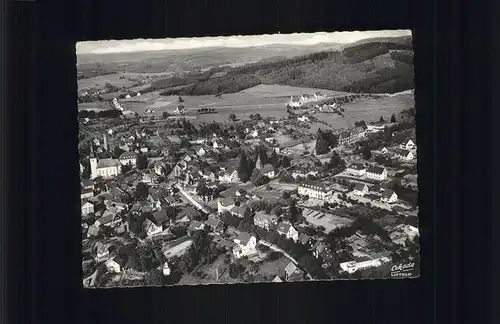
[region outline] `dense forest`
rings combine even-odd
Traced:
[[[358,44],[345,48],[341,51],[321,52],[278,61],[262,62],[251,64],[236,68],[224,69],[227,74],[219,77],[212,77],[218,70],[212,70],[204,72],[197,72],[156,81],[148,91],[164,89],[162,95],[206,95],[237,92],[261,84],[278,84],[302,87],[307,87],[350,92],[392,93],[414,88],[413,52],[411,38],[404,38],[393,42],[389,41],[381,41]]]

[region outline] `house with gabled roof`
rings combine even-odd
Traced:
[[[134,152],[125,152],[120,155],[119,160],[122,165],[126,165],[135,166],[136,164],[137,154]]]
[[[236,245],[233,249],[233,255],[238,259],[242,257],[256,252],[256,246],[257,244],[256,237],[250,234],[243,232],[242,232],[234,239],[234,243],[236,243]]]
[[[353,193],[358,196],[363,196],[369,193],[369,187],[365,184],[360,183],[356,183],[354,187]]]
[[[414,159],[414,156],[412,152],[408,150],[404,149],[400,150],[398,150],[397,155],[398,158],[405,161],[410,161]]]
[[[297,243],[298,239],[298,232],[291,224],[282,222],[283,223],[279,223],[276,229],[277,230],[278,234],[286,236],[287,239],[290,239]]]
[[[382,194],[381,201],[388,203],[393,203],[397,202],[398,198],[398,196],[394,191],[390,190],[385,190]]]
[[[221,213],[225,211],[229,211],[235,206],[235,202],[233,198],[229,197],[222,199],[219,198],[218,201],[218,213]]]
[[[303,280],[304,278],[304,273],[302,270],[298,268],[296,264],[291,261],[285,268],[285,277],[286,281],[296,281]]]
[[[275,227],[277,224],[278,219],[276,215],[272,215],[268,214],[258,211],[257,213],[256,211],[254,218],[253,217],[254,225],[261,227],[262,228],[263,228],[268,231]]]
[[[349,175],[358,176],[358,177],[364,175],[366,172],[366,167],[363,165],[359,163],[352,163],[347,167],[346,171]]]
[[[384,168],[383,168],[376,166],[372,166],[368,168],[366,172],[366,177],[369,179],[381,181],[387,179],[387,170]]]
[[[246,215],[244,214],[251,208],[247,205],[245,204],[241,204],[238,206],[233,206],[229,211],[232,215],[237,217],[242,218]]]
[[[81,212],[82,216],[85,216],[89,214],[94,212],[94,204],[91,203],[87,201],[88,202],[83,203],[81,207]]]
[[[210,230],[216,234],[220,234],[223,232],[224,228],[224,224],[220,219],[220,218],[214,215],[210,215],[207,221],[205,221],[205,225],[209,226]]]
[[[322,199],[323,200],[327,199],[332,196],[333,192],[332,187],[328,184],[320,182],[312,181],[302,181],[298,186],[298,194],[302,196],[308,196],[312,198]]]

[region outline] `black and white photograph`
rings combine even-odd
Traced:
[[[414,53],[411,30],[374,30],[215,37],[83,41],[76,44],[77,66],[82,248],[82,283],[85,288],[266,283],[376,279],[410,279],[420,277],[420,262],[416,119],[414,84]]]

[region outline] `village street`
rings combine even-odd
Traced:
[[[273,250],[281,253],[284,255],[298,266],[300,266],[300,265],[297,260],[296,260],[291,256],[283,250],[276,246],[268,242],[263,240],[259,240],[258,243],[268,247]],[[313,279],[311,275],[309,273],[305,272],[308,279],[311,280]]]

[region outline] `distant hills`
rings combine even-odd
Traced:
[[[159,72],[177,72],[176,76],[155,81],[148,91],[163,90],[163,95],[205,95],[237,92],[261,84],[276,84],[350,92],[393,93],[414,88],[413,46],[411,36],[390,38],[372,38],[349,44],[322,44],[311,46],[276,45],[246,48],[211,48],[188,50],[147,52],[141,53],[89,54],[78,56],[78,72],[95,70],[99,62],[100,73],[119,72],[154,73]],[[212,77],[216,72],[228,72],[218,77]]]
[[[222,65],[241,65],[263,61],[274,61],[308,54],[320,51],[337,49],[340,48],[340,44],[330,43],[311,46],[271,45],[258,47],[240,48],[232,48],[220,47],[186,50],[158,51],[123,53],[93,54],[79,54],[77,57],[77,66],[79,71],[91,70],[95,70],[98,63],[100,69],[108,73],[113,72],[151,73],[189,71],[200,69],[205,69]]]
[[[355,43],[337,50],[331,50],[268,62],[260,62],[231,69],[228,73],[219,78],[207,79],[203,76],[197,75],[188,76],[176,81],[175,86],[186,85],[186,87],[166,90],[165,95],[181,94],[190,95],[202,95],[237,92],[261,84],[276,84],[350,92],[393,93],[414,88],[413,47],[411,36],[391,39],[380,39]],[[158,80],[153,85],[153,90],[168,88],[173,79]]]

